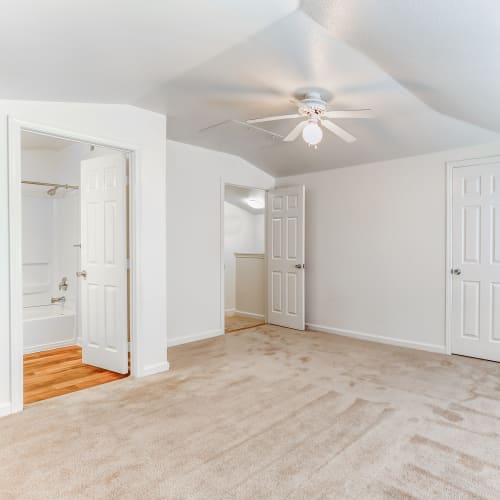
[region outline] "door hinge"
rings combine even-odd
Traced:
[[[130,260],[128,257],[126,260],[126,269],[129,270],[130,270]]]

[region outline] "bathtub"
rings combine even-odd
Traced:
[[[24,353],[29,353],[47,350],[70,345],[76,345],[76,316],[74,310],[68,305],[57,304],[29,307],[23,308],[23,333]]]

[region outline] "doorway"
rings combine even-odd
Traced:
[[[225,184],[224,189],[224,332],[227,334],[262,325],[266,323],[266,268],[265,247],[266,233],[265,226],[266,194],[265,190]]]
[[[480,358],[500,362],[500,157],[457,162],[449,165],[448,176],[449,181],[447,293],[447,337],[448,349],[450,353]]]
[[[30,131],[21,130],[22,291],[23,390],[25,404],[83,389],[128,376],[129,372],[128,347],[130,336],[129,290],[128,197],[129,152]]]

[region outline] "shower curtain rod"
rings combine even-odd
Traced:
[[[26,184],[44,186],[48,187],[61,188],[78,190],[80,186],[64,184],[51,183],[34,181],[22,180],[21,183]]]

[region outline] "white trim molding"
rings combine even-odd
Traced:
[[[14,413],[12,410],[11,404],[9,403],[5,403],[0,405],[0,417],[6,416],[12,414],[10,413]]]
[[[263,314],[254,313],[245,311],[235,310],[235,314],[236,314],[243,317],[253,318],[265,320],[265,315]]]
[[[143,376],[147,376],[169,371],[170,367],[168,360],[163,362],[151,365],[146,365],[142,373]]]
[[[424,343],[415,341],[405,340],[388,337],[376,334],[367,333],[344,329],[331,327],[315,324],[307,323],[306,327],[308,330],[338,335],[357,339],[402,347],[438,353],[446,354],[446,346],[442,345]]]
[[[194,342],[224,335],[224,330],[210,330],[208,331],[190,335],[179,337],[175,337],[171,339],[167,339],[167,343],[168,347],[172,347],[178,345],[182,345],[182,344]]]
[[[24,354],[29,354],[37,352],[41,352],[49,350],[72,346],[79,346],[77,340],[73,339],[68,339],[70,340],[65,340],[51,343],[43,344],[38,345],[24,348]]]
[[[236,252],[234,254],[236,258],[240,258],[259,259],[263,259],[265,258],[265,254],[263,253],[240,253]]]

